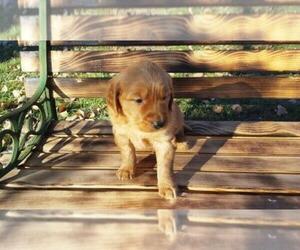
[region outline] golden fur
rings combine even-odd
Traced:
[[[112,122],[115,141],[120,150],[122,161],[119,169],[116,174],[121,180],[133,178],[135,169],[136,159],[135,150],[142,150],[151,147],[156,152],[157,166],[157,173],[159,194],[166,199],[172,199],[176,198],[176,186],[172,178],[174,157],[176,146],[176,139],[182,139],[184,122],[183,116],[179,108],[173,100],[173,91],[172,80],[168,73],[166,72],[156,64],[145,59],[130,66],[111,80],[108,90],[107,97],[108,111]],[[158,124],[161,126],[157,121],[164,123],[163,127],[154,127]]]

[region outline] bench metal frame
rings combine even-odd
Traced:
[[[49,1],[41,0],[39,2],[39,32],[40,36],[39,47],[40,73],[39,82],[39,86],[35,93],[23,106],[12,111],[0,117],[0,125],[4,126],[6,122],[10,122],[10,127],[0,132],[0,153],[6,150],[5,146],[3,145],[5,136],[11,138],[12,144],[12,155],[9,163],[5,166],[0,167],[0,178],[6,174],[11,170],[16,167],[31,154],[32,150],[37,146],[53,121],[57,119],[55,107],[55,102],[52,95],[52,92],[48,85],[49,74],[48,67],[48,56],[49,44],[47,35],[48,33],[48,19]],[[39,112],[39,120],[35,123],[34,113]]]

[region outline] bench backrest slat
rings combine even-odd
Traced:
[[[69,1],[61,0],[51,0],[51,6],[54,8],[60,8],[64,7],[75,8],[106,8],[135,7],[164,7],[187,6],[253,6],[276,5],[295,5],[299,4],[299,0],[150,0],[98,0],[67,0]],[[19,6],[22,8],[38,8],[38,0],[18,0]]]
[[[108,78],[124,69],[135,61],[145,58],[152,60],[174,75],[174,88],[176,97],[220,98],[300,98],[300,22],[300,11],[290,7],[286,9],[282,6],[300,5],[300,1],[284,0],[244,1],[236,0],[187,0],[145,1],[121,0],[105,1],[92,0],[86,1],[75,0],[69,1],[51,0],[52,15],[49,21],[50,30],[49,37],[52,47],[49,63],[50,72],[64,74],[53,78],[50,82],[58,97],[104,97],[108,84]],[[34,48],[38,40],[38,16],[30,14],[20,17],[21,33],[20,41],[31,46],[31,51],[21,51],[21,63],[23,72],[39,72],[39,60],[38,53]],[[26,78],[25,83],[26,94],[31,97],[38,85],[38,78]],[[38,0],[19,0],[19,8],[38,8]],[[205,6],[205,8],[190,8],[172,9],[172,7]],[[129,8],[143,8],[132,15],[126,13],[134,10]],[[67,8],[68,15],[63,14],[58,8]],[[149,11],[144,7],[156,7]],[[216,9],[220,5],[229,7]],[[76,73],[92,73],[82,75]]]
[[[53,72],[119,72],[130,63],[132,63],[143,58],[147,58],[157,63],[169,72],[256,72],[260,71],[267,72],[300,72],[300,50],[275,50],[229,51],[201,50],[203,51],[155,51],[109,52],[87,51],[89,52],[67,51],[53,51],[51,55],[51,68]],[[39,61],[38,52],[21,52],[22,62],[22,70],[28,72],[37,72],[39,69]]]
[[[300,98],[300,77],[295,77],[291,78],[287,77],[197,77],[195,78],[173,78],[175,97],[180,98],[184,97],[211,98],[282,98]],[[89,97],[90,98],[104,97],[108,86],[108,79],[88,78],[54,78],[50,83],[55,91],[56,97],[73,98]],[[25,81],[25,88],[27,96],[32,96],[35,92],[38,86],[38,78],[27,78]]]
[[[126,16],[100,16],[90,15],[72,16],[54,15],[51,19],[51,33],[48,38],[58,44],[64,44],[65,41],[75,41],[79,42],[92,41],[96,41],[100,44],[105,45],[114,45],[123,44],[136,45],[157,44],[161,45],[178,44],[219,44],[244,42],[251,43],[300,43],[300,14],[293,14],[264,13],[260,14],[220,14],[170,15],[156,15],[150,16],[146,15]],[[21,40],[28,41],[38,41],[38,16],[24,16],[20,18],[21,26]]]

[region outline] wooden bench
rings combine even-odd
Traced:
[[[5,209],[40,209],[143,208],[300,208],[300,122],[252,121],[186,121],[194,129],[187,135],[194,144],[190,150],[177,151],[175,162],[175,179],[180,188],[180,196],[174,204],[160,198],[157,193],[154,156],[149,152],[138,152],[138,176],[132,181],[125,182],[117,180],[115,173],[120,163],[120,157],[112,136],[110,123],[106,121],[61,121],[55,123],[52,129],[27,160],[23,162],[14,170],[2,178],[0,194],[0,208]],[[201,73],[202,76],[174,77],[175,97],[180,98],[252,98],[287,99],[300,97],[300,77],[294,74],[300,72],[300,49],[284,47],[290,44],[300,44],[300,13],[283,14],[272,10],[257,13],[251,12],[252,7],[263,5],[296,5],[299,1],[217,1],[187,0],[180,1],[90,1],[89,8],[135,7],[214,6],[221,2],[225,6],[236,6],[231,14],[208,13],[177,15],[172,14],[156,15],[65,15],[57,14],[52,16],[49,28],[51,44],[48,58],[49,76],[48,87],[54,91],[54,96],[73,98],[103,97],[107,87],[108,78],[89,78],[87,73],[117,73],[132,62],[141,58],[147,58],[156,62],[171,73]],[[40,63],[36,45],[38,39],[38,16],[21,16],[22,44],[32,45],[29,50],[21,52],[22,71],[27,72],[38,72]],[[67,1],[52,0],[54,15],[59,7],[84,8],[82,1]],[[26,95],[32,96],[38,87],[39,78],[25,78]],[[33,9],[38,8],[37,1],[19,0],[20,8]],[[202,49],[190,50],[188,45],[203,45]],[[223,51],[214,45],[231,45]],[[56,73],[70,74],[68,78]],[[84,73],[85,77],[78,77],[78,73]],[[137,46],[133,51],[132,46]]]

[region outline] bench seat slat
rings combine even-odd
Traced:
[[[276,137],[259,137],[261,138],[253,137],[236,137],[232,138],[228,137],[198,137],[186,137],[191,145],[191,149],[181,148],[179,144],[177,151],[179,153],[184,153],[193,154],[197,153],[202,154],[212,154],[255,155],[274,156],[279,155],[300,156],[300,139],[287,137],[280,138]],[[114,138],[110,136],[108,137],[87,137],[83,138],[61,137],[51,137],[46,140],[44,144],[38,148],[43,152],[65,153],[76,152],[83,152],[87,153],[92,152],[119,152],[119,151],[114,142]],[[148,152],[152,151],[149,147]]]
[[[222,155],[218,154],[214,155],[194,154],[184,155],[176,153],[174,165],[174,170],[186,172],[190,171],[195,172],[215,172],[238,173],[251,173],[300,174],[300,169],[299,164],[300,160],[300,156],[289,157],[277,156],[260,156],[254,155],[250,156],[230,155]],[[65,169],[69,170],[73,169],[82,170],[96,169],[101,170],[114,170],[118,169],[121,164],[120,155],[106,152],[99,153],[95,152],[65,153],[43,153],[35,152],[21,167],[22,169],[26,168],[35,169]],[[138,160],[137,169],[151,170],[156,167],[156,162],[154,154],[138,154]]]
[[[193,130],[187,134],[193,135],[208,136],[253,136],[260,137],[258,136],[299,137],[300,135],[300,122],[287,122],[265,121],[248,122],[246,121],[185,121]],[[62,121],[58,122],[54,125],[53,132],[53,136],[81,136],[85,135],[89,136],[110,135],[112,134],[111,125],[109,121],[90,121],[84,120],[82,121],[75,121],[71,122],[67,121]]]
[[[137,177],[129,181],[121,181],[117,179],[115,170],[22,170],[22,173],[16,178],[7,183],[3,182],[2,187],[9,188],[26,188],[49,189],[84,189],[88,190],[103,189],[107,190],[116,189],[152,190],[157,188],[156,171],[140,171]],[[193,191],[218,192],[232,192],[255,193],[297,194],[300,194],[300,175],[280,174],[225,173],[194,172],[192,171],[180,171],[175,173],[175,180],[178,185]]]
[[[236,194],[226,193],[222,194],[185,192],[183,196],[178,198],[175,204],[158,197],[157,191],[145,191],[141,190],[137,191],[114,190],[102,192],[96,191],[72,190],[36,190],[30,189],[28,190],[0,190],[0,208],[9,210],[12,209],[24,210],[33,209],[79,209],[83,210],[116,209],[122,209],[126,208],[133,209],[167,209],[169,208],[184,209],[269,209],[273,208],[280,209],[292,209],[300,207],[300,196],[273,195],[263,194],[265,195]],[[34,227],[38,230],[41,230],[41,227]],[[31,244],[29,249],[33,249]],[[28,220],[28,214],[25,219]],[[29,229],[26,226],[26,231]]]
[[[64,249],[71,249],[75,250],[90,249],[92,245],[102,249],[109,249],[120,250],[125,248],[133,250],[145,249],[149,250],[162,249],[198,249],[202,245],[208,250],[222,249],[229,250],[239,246],[247,246],[252,249],[273,249],[275,244],[277,249],[294,249],[300,243],[299,230],[299,219],[295,211],[289,211],[279,210],[277,214],[272,211],[245,211],[247,216],[237,216],[232,212],[222,211],[224,216],[209,215],[201,211],[189,210],[161,211],[163,216],[159,221],[157,211],[141,210],[123,211],[127,209],[122,209],[115,211],[108,210],[96,212],[92,211],[69,210],[57,211],[50,210],[42,211],[37,210],[21,211],[1,211],[0,218],[0,230],[5,232],[5,236],[2,241],[2,246],[6,249],[16,249],[21,248],[25,250],[39,249],[48,250],[56,249],[58,244]],[[164,220],[179,224],[177,234],[159,230],[163,225],[169,225]]]

